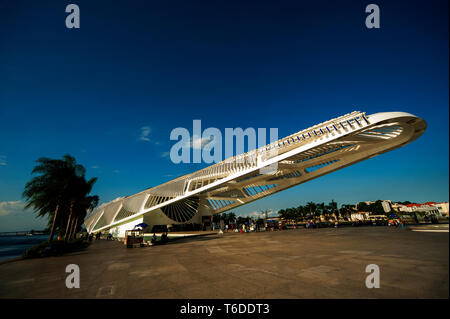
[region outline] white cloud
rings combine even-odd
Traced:
[[[35,229],[36,230],[43,230],[47,226],[48,218],[38,218],[36,213],[33,212],[32,209],[28,210],[24,209],[25,204],[20,200],[18,201],[6,201],[0,202],[0,232],[15,231],[23,231]]]
[[[0,216],[5,216],[18,211],[23,211],[24,209],[24,202],[23,204],[20,200],[18,201],[6,201],[0,202]]]
[[[206,145],[208,149],[213,147],[212,146],[215,144],[214,137],[215,136],[211,136],[208,138],[202,138],[195,135],[191,139],[189,143],[189,145],[186,145],[187,147],[195,149],[201,149],[205,148]]]
[[[264,213],[257,211],[253,211],[255,212],[247,213],[242,213],[236,216],[246,217],[257,218],[265,218],[265,213]],[[278,216],[277,211],[269,210],[268,214],[266,215],[269,217],[274,217]]]
[[[149,135],[151,131],[151,130],[150,126],[144,126],[139,130],[141,130],[141,134],[140,135],[139,140],[144,141],[150,141]]]
[[[0,166],[5,166],[7,165],[6,156],[0,155]]]
[[[245,213],[240,216],[244,217],[259,218],[261,217],[262,218],[266,217],[263,215],[265,214],[263,214],[259,212],[255,211],[250,213]]]

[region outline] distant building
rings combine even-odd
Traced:
[[[433,202],[427,202],[429,203],[424,203],[433,206],[437,208],[440,214],[440,216],[445,217],[443,216],[449,217],[449,202],[443,202],[439,203]]]
[[[382,206],[384,210],[385,213],[387,213],[391,212],[391,201],[389,200],[385,200],[383,201],[382,202]]]
[[[433,205],[430,204],[430,201],[429,203],[421,204],[408,204],[400,208],[401,213],[402,212],[413,213],[422,213],[433,214],[438,216],[442,216],[437,207]]]
[[[402,211],[402,208],[407,206],[404,205],[399,203],[391,203],[391,207],[394,212],[398,212]]]
[[[369,212],[360,212],[356,213],[352,213],[350,217],[352,221],[363,221],[367,219],[370,214]]]

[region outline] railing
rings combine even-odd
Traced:
[[[316,125],[307,129],[298,132],[252,151],[234,156],[185,177],[193,186],[198,181],[215,178],[223,178],[228,176],[228,175],[257,167],[259,159],[263,158],[267,159],[275,155],[279,155],[287,151],[300,144],[305,144],[334,132],[341,133],[342,130],[352,130],[356,127],[361,127],[363,122],[369,123],[367,118],[364,112],[355,111],[340,117]]]
[[[138,196],[146,193],[157,197],[174,198],[184,195],[189,191],[192,191],[235,173],[253,169],[258,166],[258,161],[282,154],[302,144],[307,144],[335,132],[340,134],[342,130],[347,131],[362,127],[364,123],[369,124],[369,122],[365,112],[355,111],[334,119],[321,123],[278,140],[267,145],[251,151],[231,157],[220,162],[200,170],[194,173],[179,177],[174,180],[165,183],[139,193],[133,196]],[[165,201],[160,202],[159,200],[152,202],[153,206],[157,205]],[[88,219],[90,221],[98,212],[94,212]]]

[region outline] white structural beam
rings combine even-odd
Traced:
[[[405,145],[413,141],[423,133],[427,126],[425,121],[411,114],[402,112],[388,112],[369,115],[356,111],[334,119],[324,122],[247,153],[237,155],[193,173],[185,175],[163,184],[122,199],[113,201],[92,214],[85,222],[88,231],[103,231],[129,222],[145,215],[151,219],[152,214],[165,214],[173,224],[188,222],[198,215],[210,215],[220,213],[305,182],[361,161]],[[275,170],[265,170],[270,166],[276,166]],[[103,212],[108,212],[105,218],[101,219]],[[114,205],[114,209],[109,209],[109,205]]]

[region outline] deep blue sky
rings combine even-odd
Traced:
[[[429,125],[425,134],[412,144],[240,208],[236,212],[246,214],[263,208],[278,209],[303,204],[308,201],[350,203],[366,200],[384,199],[417,201],[448,201],[449,181],[448,1],[190,1],[58,1],[0,1],[0,231],[39,227],[32,214],[20,210],[21,192],[38,157],[60,157],[68,152],[87,168],[88,175],[100,178],[93,190],[103,202],[134,193],[198,169],[202,165],[174,164],[164,155],[175,142],[169,140],[170,131],[176,127],[192,128],[192,119],[201,119],[204,127],[216,127],[223,131],[227,127],[278,128],[280,137],[354,110],[365,111],[369,114],[384,111],[407,111],[425,119]],[[65,5],[77,3],[81,11],[81,28],[69,30],[65,26]],[[365,6],[370,3],[378,4],[381,11],[381,29],[365,28]],[[148,140],[140,140],[142,128],[149,126]]]

